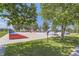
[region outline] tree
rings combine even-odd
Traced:
[[[42,27],[44,31],[48,31],[47,30],[49,27],[47,22],[45,21],[44,20],[43,26],[44,27]]]
[[[74,8],[75,6],[74,11],[75,9],[74,14],[74,20],[73,20],[75,27],[75,32],[78,33],[79,31],[79,4],[75,4]]]
[[[15,26],[16,26],[16,27],[19,31],[22,26],[23,28],[23,24],[24,25],[28,26],[27,25],[31,26],[31,25],[36,23],[36,16],[37,16],[35,4],[30,4],[30,6],[26,5],[28,4],[19,3],[13,4],[14,3],[8,4],[9,3],[5,4],[0,4],[1,6],[2,8],[3,6],[2,11],[5,9],[9,14],[10,15],[3,15],[1,16],[6,17],[10,19],[10,22],[9,23]]]
[[[76,19],[74,17],[74,13],[77,9],[78,7],[79,9],[78,5],[79,7],[79,4],[65,4],[67,3],[61,4],[62,3],[56,4],[57,3],[53,4],[41,4],[42,7],[40,8],[42,8],[41,13],[41,14],[45,20],[48,19],[54,22],[52,23],[55,25],[61,25],[61,30],[62,28],[61,33],[61,39],[65,38],[64,37],[64,35],[66,28],[66,26],[71,22],[73,21],[71,20]]]

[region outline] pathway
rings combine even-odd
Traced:
[[[0,47],[0,56],[4,56],[5,50],[5,48],[2,44]]]
[[[4,40],[8,39],[8,34],[6,34],[6,35],[0,38],[0,56],[4,56],[5,50],[5,48],[3,44],[1,44],[5,41]]]
[[[79,46],[77,47],[76,47],[74,51],[69,55],[71,56],[79,56]]]
[[[21,39],[9,40],[9,35],[8,34],[1,38],[0,39],[0,45],[10,44],[14,43],[25,42],[35,40],[46,38],[47,38],[46,32],[42,33],[36,32],[29,33],[31,32],[17,32],[17,33],[25,36],[29,38]],[[51,37],[50,35],[49,37]]]
[[[6,35],[0,38],[0,46],[3,45],[5,45],[9,39],[9,35],[7,33]]]

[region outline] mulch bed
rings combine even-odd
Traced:
[[[10,40],[21,39],[28,38],[28,37],[18,34],[9,34],[9,38]]]

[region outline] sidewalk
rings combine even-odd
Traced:
[[[75,48],[75,52],[74,50],[70,55],[71,56],[79,56],[79,46]]]
[[[0,45],[0,56],[4,56],[5,51],[5,47]]]
[[[32,33],[28,32],[17,32],[17,33],[25,36],[29,38],[23,39],[21,39],[9,40],[9,35],[8,34],[1,38],[0,39],[0,45],[10,44],[14,43],[25,42],[35,40],[46,38],[47,38],[47,37],[46,33],[33,32]],[[51,37],[50,35],[49,37]]]
[[[9,39],[9,35],[7,34],[5,35],[4,36],[0,38],[0,45],[4,45],[4,42],[6,44]]]
[[[8,40],[8,34],[4,35],[4,36],[0,38],[0,56],[4,56],[5,48],[3,44],[4,41],[7,40]]]

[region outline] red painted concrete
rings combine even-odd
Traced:
[[[28,37],[18,34],[9,34],[9,39],[12,40],[19,39],[28,38]]]

